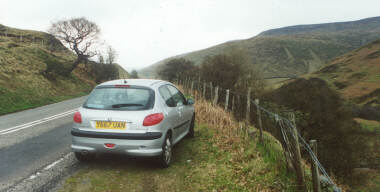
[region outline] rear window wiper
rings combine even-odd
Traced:
[[[141,104],[115,104],[111,106],[113,107],[111,108],[117,108],[131,106],[145,106]]]

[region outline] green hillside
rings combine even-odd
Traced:
[[[324,79],[339,91],[345,98],[353,101],[358,104],[370,104],[374,106],[380,106],[380,39],[370,44],[338,57],[333,60],[326,66],[320,70],[312,74],[308,75],[308,77],[316,77]]]
[[[380,38],[380,17],[376,17],[357,21],[336,23],[294,26],[278,29],[269,30],[249,39],[233,41],[228,42],[205,49],[168,58],[139,71],[139,75],[147,77],[154,77],[158,68],[172,58],[182,57],[193,61],[197,64],[200,64],[206,56],[214,55],[228,52],[232,48],[237,48],[246,52],[250,57],[252,64],[257,66],[262,69],[266,77],[290,75],[301,75],[307,73],[316,71],[327,63],[330,59],[334,58],[375,40]]]
[[[66,48],[55,38],[51,35],[43,32],[27,30],[21,30],[0,25],[0,115],[7,113],[25,109],[59,101],[81,95],[87,94],[95,84],[95,80],[94,73],[82,64],[69,75],[63,75],[60,71],[65,68],[70,66],[76,58],[74,54]],[[88,65],[92,65],[90,61]]]

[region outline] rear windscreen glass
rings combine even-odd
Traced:
[[[99,109],[110,110],[141,110],[152,109],[154,101],[154,97],[153,90],[146,88],[130,88],[132,87],[127,88],[109,87],[101,87],[94,89],[88,98],[84,105],[85,108]]]

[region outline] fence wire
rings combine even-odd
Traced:
[[[291,152],[295,147],[290,143],[288,135],[290,135],[294,139],[298,138],[301,143],[299,144],[303,146],[310,156],[312,161],[315,163],[322,174],[326,179],[325,179],[328,184],[333,187],[334,192],[339,192],[341,191],[334,182],[329,175],[312,150],[310,146],[303,137],[299,134],[295,135],[292,129],[295,129],[295,125],[288,119],[263,107],[255,102],[254,100],[249,98],[250,99],[250,103],[260,110],[266,113],[269,117],[274,118],[275,121],[279,126],[284,142],[286,146],[285,150],[287,151],[291,160],[295,157]],[[199,91],[198,93],[200,97],[204,96],[207,100],[208,97],[212,102],[215,95],[215,88],[212,84],[199,81],[193,81],[193,88]],[[229,103],[231,103],[234,96],[236,96],[235,101],[236,106],[243,105],[247,98],[247,95],[240,92],[229,90],[230,95],[229,99],[230,99]],[[221,100],[224,104],[224,98],[221,93],[226,93],[226,89],[218,86],[218,91],[219,97],[217,103]],[[190,79],[182,81],[177,81],[178,83],[183,85],[186,88],[191,88],[191,80]],[[239,116],[241,116],[241,112],[239,110]],[[204,92],[204,87],[206,89]],[[205,95],[202,94],[205,93]]]

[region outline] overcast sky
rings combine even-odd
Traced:
[[[107,43],[115,48],[119,55],[117,62],[128,70],[142,68],[168,57],[208,47],[231,40],[250,38],[265,30],[292,25],[356,20],[369,17],[380,16],[380,0],[374,0],[57,0],[1,0],[0,23],[12,27],[45,31],[49,28],[51,22],[59,20],[83,16],[99,25],[102,32],[101,36]]]

